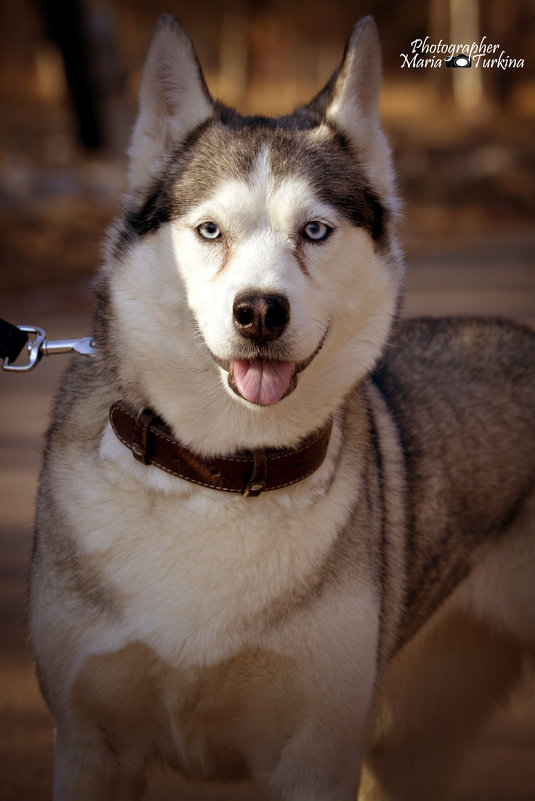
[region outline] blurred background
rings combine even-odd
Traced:
[[[134,119],[139,76],[150,33],[160,12],[174,13],[193,38],[212,94],[245,113],[281,114],[306,101],[322,87],[338,63],[350,28],[360,15],[373,13],[381,35],[385,78],[380,107],[398,169],[400,192],[405,202],[402,241],[408,264],[405,314],[486,314],[510,316],[535,326],[535,0],[416,0],[393,3],[382,0],[198,0],[151,0],[0,0],[0,315],[12,322],[41,325],[52,339],[87,335],[92,306],[92,279],[101,260],[101,244],[107,225],[119,208],[130,129]],[[0,757],[2,768],[0,800],[47,799],[50,795],[52,724],[36,690],[26,632],[25,584],[30,550],[33,509],[44,430],[66,358],[56,356],[25,377],[0,373]],[[535,700],[528,668],[525,687],[509,708],[497,714],[474,749],[460,778],[457,801],[535,801]],[[405,66],[402,54],[413,57],[411,42],[429,37],[428,43],[498,43],[494,59],[502,52],[501,65],[464,69]],[[157,799],[259,799],[247,787],[201,792],[160,776],[154,784]]]
[[[430,239],[452,245],[458,236],[472,235],[480,246],[494,234],[531,230],[535,203],[533,187],[535,155],[535,0],[421,0],[393,3],[382,0],[206,0],[199,2],[129,0],[2,0],[0,15],[0,260],[3,291],[46,287],[92,274],[100,258],[99,243],[122,186],[124,157],[135,112],[140,69],[154,22],[164,9],[178,17],[194,40],[212,93],[245,112],[283,113],[309,98],[324,84],[337,64],[351,26],[362,13],[373,13],[382,39],[385,80],[381,105],[384,122],[394,149],[405,207],[404,243],[410,256],[419,255]],[[428,36],[429,42],[472,43],[484,38],[524,67],[459,69],[403,67],[402,53],[412,56],[411,41]]]

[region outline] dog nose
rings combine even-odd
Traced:
[[[235,328],[241,336],[258,342],[276,339],[281,336],[289,321],[290,315],[290,305],[288,300],[285,296],[278,293],[266,293],[262,294],[242,293],[236,297],[233,306],[233,319]]]

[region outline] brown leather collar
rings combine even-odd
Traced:
[[[332,428],[332,419],[325,427],[302,442],[299,447],[291,450],[261,450],[244,453],[229,457],[202,458],[176,440],[161,419],[148,409],[137,414],[119,400],[110,407],[110,421],[113,429],[120,441],[130,449],[136,459],[147,465],[152,464],[173,475],[203,486],[227,492],[238,492],[247,497],[256,497],[263,491],[275,490],[299,482],[317,470],[324,461]]]

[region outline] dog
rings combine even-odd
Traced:
[[[312,102],[281,118],[244,117],[210,98],[192,43],[176,21],[164,16],[155,30],[142,76],[123,213],[109,235],[105,265],[100,275],[94,324],[97,357],[75,357],[63,384],[48,437],[39,492],[31,576],[31,631],[39,682],[56,724],[54,800],[97,801],[142,798],[147,766],[159,760],[193,780],[253,779],[265,799],[293,801],[448,799],[464,751],[488,713],[514,686],[535,646],[535,337],[527,327],[498,320],[436,319],[400,321],[404,261],[395,237],[399,207],[389,149],[377,116],[381,67],[377,28],[369,17],[355,24],[338,69]]]

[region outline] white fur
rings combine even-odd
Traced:
[[[71,471],[62,471],[61,479],[65,492],[64,515],[72,521],[84,559],[98,563],[102,573],[128,601],[121,622],[121,634],[115,648],[132,639],[148,643],[163,658],[174,664],[212,664],[247,647],[247,626],[241,626],[265,608],[272,598],[280,597],[302,581],[322,562],[338,529],[349,517],[348,498],[355,497],[355,482],[350,470],[336,481],[326,499],[322,488],[333,468],[340,440],[339,433],[335,434],[326,463],[310,479],[280,492],[268,493],[249,503],[238,494],[226,494],[192,486],[170,477],[164,492],[154,488],[154,476],[161,483],[158,468],[141,468],[122,445],[116,450],[106,433],[98,466],[88,464],[85,481]],[[152,536],[137,521],[150,519]],[[180,505],[180,517],[177,521],[177,501]]]
[[[356,563],[345,593],[329,592],[329,556],[362,493],[359,475],[360,432],[344,431],[339,410],[354,385],[370,371],[386,341],[397,301],[399,273],[363,230],[351,225],[333,206],[316,196],[305,177],[275,178],[268,147],[261,150],[253,174],[215,187],[212,195],[135,243],[109,267],[111,347],[118,353],[117,380],[127,399],[156,409],[184,444],[203,454],[224,454],[261,447],[288,448],[335,416],[327,459],[313,475],[293,486],[252,499],[198,487],[136,462],[106,424],[96,452],[69,438],[47,456],[47,482],[61,488],[44,514],[45,527],[60,522],[67,556],[80,571],[35,572],[32,588],[32,637],[44,674],[51,678],[48,698],[59,724],[54,796],[60,801],[130,796],[123,784],[129,766],[134,777],[147,752],[158,750],[159,737],[141,725],[132,748],[121,745],[129,726],[114,741],[86,698],[94,699],[89,656],[118,656],[125,645],[141,644],[160,660],[159,668],[185,676],[251,652],[268,654],[266,708],[257,720],[255,698],[239,745],[270,797],[305,801],[349,798],[356,789],[376,676],[380,620],[377,578]],[[213,113],[191,45],[184,33],[168,20],[161,24],[149,52],[140,93],[140,112],[131,146],[131,200],[140,198],[172,150]],[[299,364],[321,349],[298,376],[296,389],[273,406],[261,407],[236,396],[227,386],[227,374],[211,356],[227,362],[239,357],[238,336],[231,321],[235,296],[250,290],[282,292],[290,302],[290,321],[280,340],[288,359]],[[188,754],[187,727],[181,731],[178,698],[188,690],[171,682],[163,693],[176,753],[188,770],[203,761],[210,735],[197,731],[199,756]],[[359,103],[339,88],[360,126],[376,87],[350,81]],[[325,222],[334,230],[321,246],[302,241],[299,234],[311,219]],[[293,716],[264,741],[263,720],[271,721],[271,698],[279,712]],[[204,221],[214,221],[224,233],[223,241],[204,242],[195,230]],[[89,595],[94,576],[98,592],[110,591],[110,611]],[[321,608],[311,616],[299,592],[321,596]],[[261,654],[245,681],[263,678]],[[351,127],[337,100],[329,114]],[[278,682],[286,693],[294,681],[299,696],[280,699]],[[377,151],[388,173],[388,154],[379,143]],[[96,687],[97,701],[114,686]],[[288,618],[282,626],[272,624],[277,614]],[[278,657],[287,661],[282,675],[277,671]],[[307,133],[313,145],[319,133]],[[232,742],[232,725],[224,735]]]
[[[32,582],[32,636],[47,698],[58,725],[54,798],[58,801],[87,801],[138,798],[144,763],[155,754],[192,775],[213,777],[211,752],[224,761],[239,753],[268,798],[301,801],[353,801],[385,664],[396,648],[403,609],[406,550],[403,460],[397,427],[378,389],[349,395],[378,360],[395,314],[401,277],[396,243],[389,241],[387,252],[316,193],[304,175],[278,176],[267,144],[250,174],[220,184],[180,216],[130,243],[108,268],[110,348],[117,352],[117,385],[130,404],[154,408],[184,444],[199,453],[225,455],[243,449],[290,447],[334,416],[327,458],[315,473],[295,485],[254,498],[202,488],[136,461],[103,420],[105,400],[71,386],[65,421],[57,419],[44,472]],[[386,754],[387,770],[377,772],[374,798],[440,798],[463,741],[446,693],[442,709],[455,747],[445,754],[443,730],[435,721],[436,686],[457,673],[462,706],[481,718],[477,696],[455,665],[456,626],[473,665],[473,690],[481,684],[480,654],[495,656],[494,634],[532,646],[535,600],[526,535],[529,504],[505,542],[483,547],[473,573],[395,658],[389,670],[377,730],[369,755],[371,776]],[[169,156],[214,111],[188,38],[174,22],[164,19],[151,45],[140,92],[140,112],[131,147],[130,202],[138,203]],[[269,407],[251,404],[230,390],[222,363],[240,358],[240,338],[231,319],[234,301],[242,292],[281,292],[290,303],[290,320],[279,340],[287,359],[297,364],[315,356],[298,376],[295,391]],[[346,134],[371,184],[391,213],[395,210],[390,156],[376,116],[381,64],[374,24],[367,20],[355,27],[325,116]],[[300,234],[312,219],[326,223],[333,231],[322,244],[307,243]],[[196,229],[207,220],[218,224],[222,239],[203,241]],[[327,134],[327,124],[299,134],[317,149]],[[513,679],[521,662],[512,656],[501,671]],[[467,619],[484,621],[473,644]],[[92,391],[109,393],[97,369]],[[374,449],[366,405],[373,409]],[[494,695],[498,684],[487,680],[486,695]],[[423,759],[416,771],[413,762],[415,746]]]
[[[216,189],[213,196],[192,209],[185,217],[163,227],[142,243],[112,277],[115,310],[125,356],[121,364],[124,382],[138,384],[153,407],[165,410],[166,419],[185,443],[210,454],[263,446],[284,447],[309,433],[331,415],[358,378],[366,374],[376,359],[388,331],[398,292],[396,271],[376,252],[368,234],[342,219],[334,208],[315,197],[303,178],[274,181],[264,154],[251,180],[229,182]],[[251,289],[283,292],[290,301],[291,317],[284,339],[293,361],[300,362],[311,356],[328,330],[324,345],[313,361],[298,377],[297,390],[272,407],[259,407],[242,400],[228,389],[226,373],[216,365],[209,352],[226,361],[236,358],[238,339],[232,325],[232,305],[237,293]],[[335,229],[323,245],[305,244],[306,275],[295,257],[295,232],[312,219],[322,219]],[[195,226],[209,220],[217,223],[227,238],[227,245],[200,239]],[[187,394],[176,390],[187,384]]]

